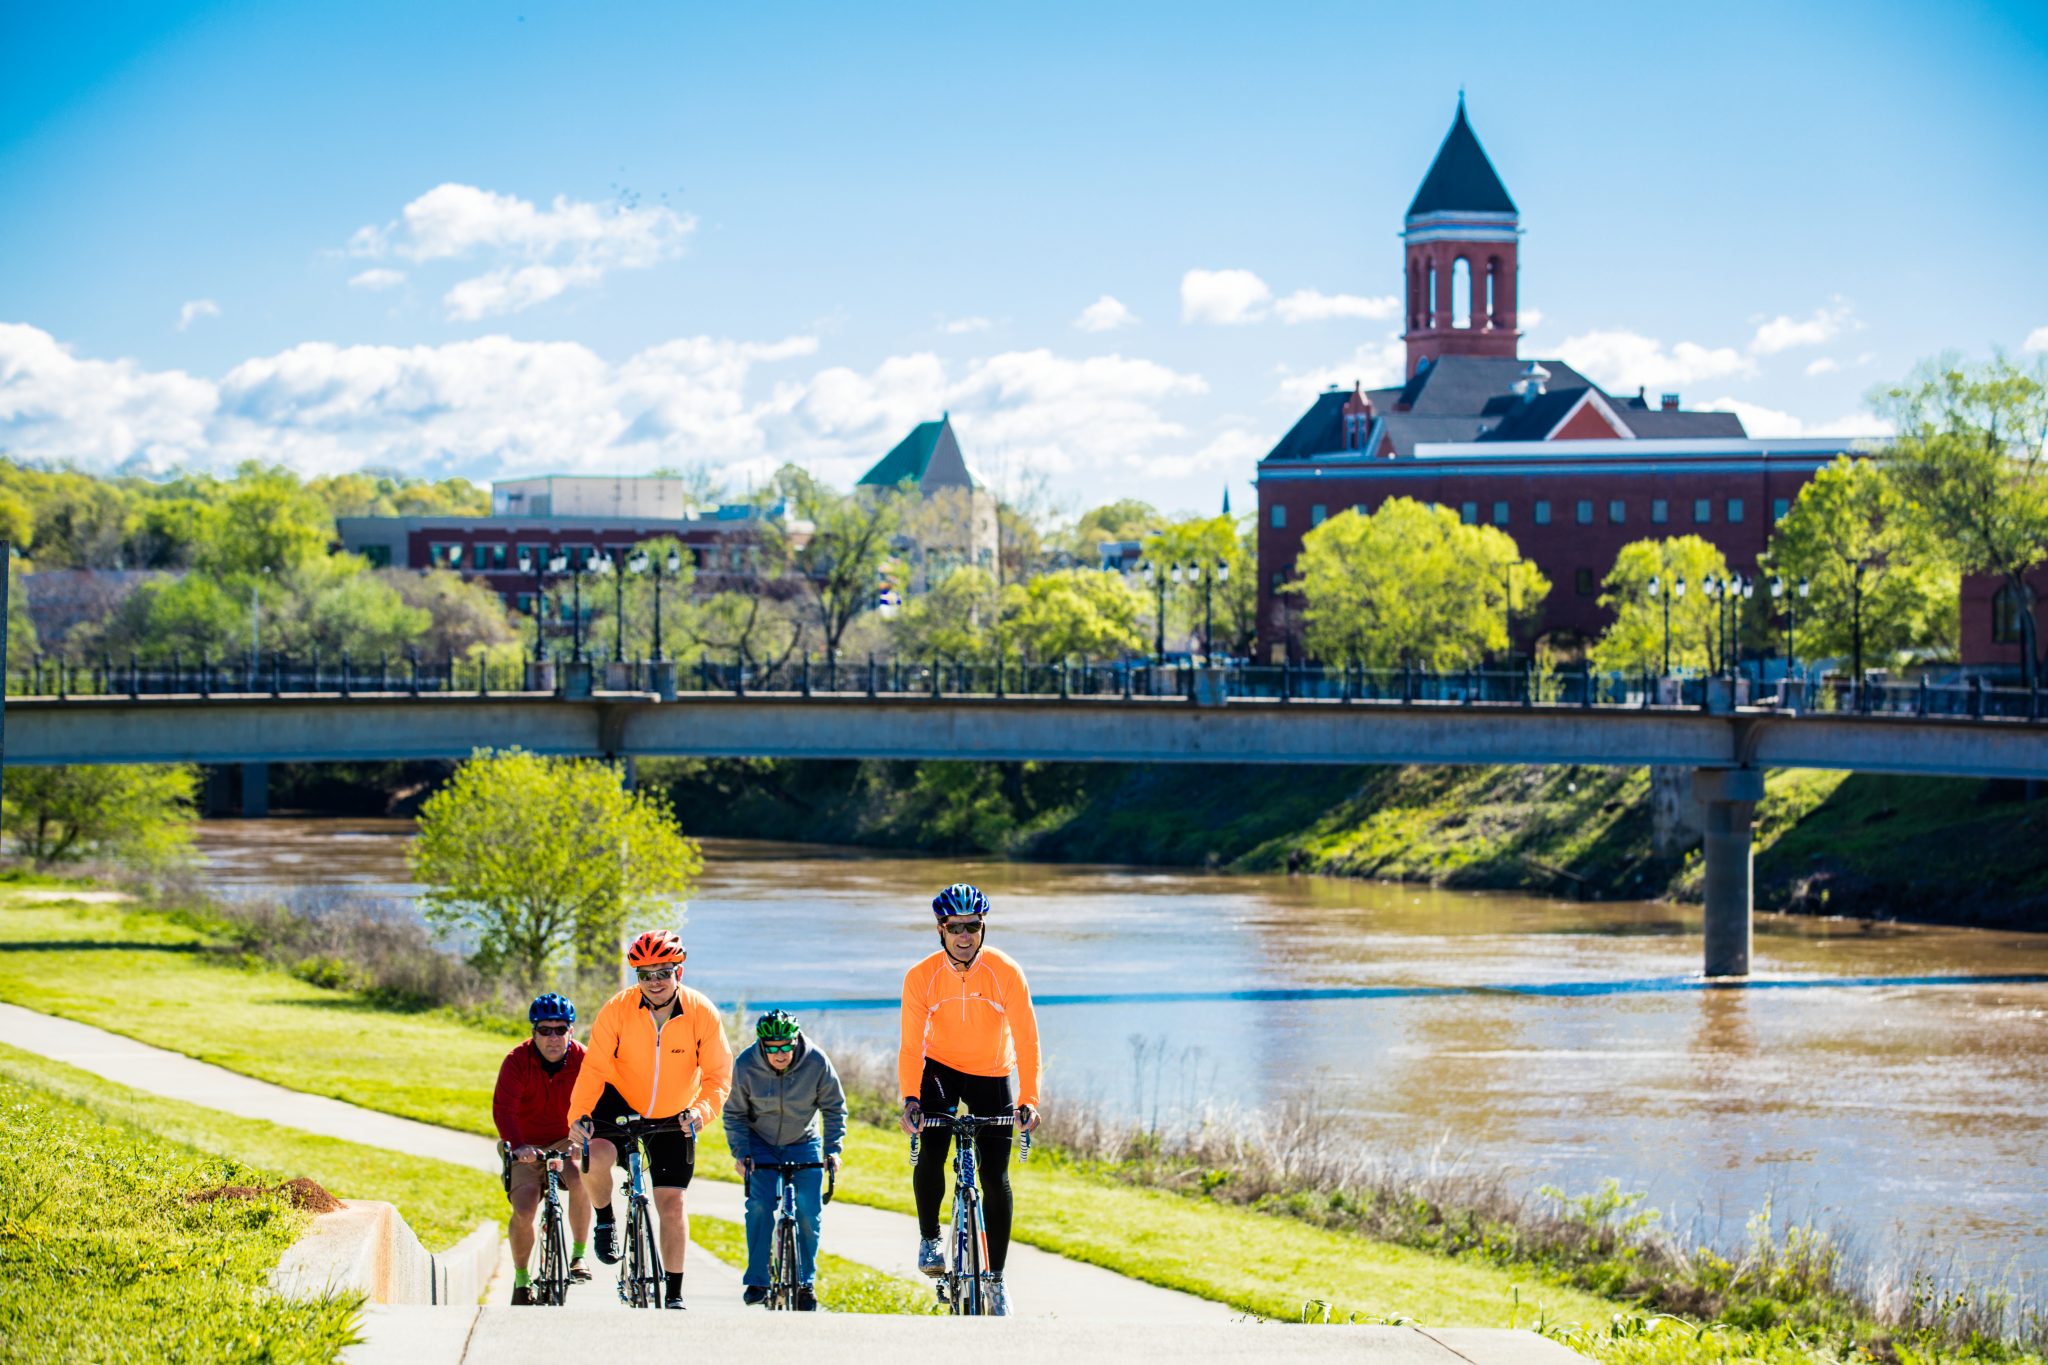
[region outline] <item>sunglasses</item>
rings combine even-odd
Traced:
[[[678,975],[681,967],[673,966],[635,969],[638,981],[651,983],[671,979]]]
[[[942,926],[943,932],[953,935],[972,935],[979,934],[984,929],[984,921],[978,920],[948,923]]]
[[[760,1049],[765,1053],[778,1054],[793,1051],[795,1045],[792,1041],[778,1044],[762,1043]]]
[[[570,1031],[569,1025],[535,1025],[533,1031],[537,1036],[553,1038],[567,1035]]]

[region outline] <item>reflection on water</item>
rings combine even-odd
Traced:
[[[1614,1175],[1678,1219],[1730,1237],[1769,1195],[1782,1217],[1811,1215],[1854,1232],[1867,1255],[1939,1247],[1981,1273],[2048,1268],[2048,936],[1759,917],[1753,989],[1700,989],[1697,914],[1662,904],[1583,904],[1336,880],[908,858],[812,847],[707,840],[705,878],[689,909],[690,981],[722,1001],[800,1001],[814,1031],[890,1044],[902,971],[934,946],[927,903],[938,886],[965,877],[994,900],[992,940],[1022,961],[1041,1000],[1051,1096],[1079,1096],[1149,1116],[1205,1100],[1248,1106],[1307,1096],[1355,1121],[1362,1143],[1419,1155],[1444,1142],[1475,1165],[1583,1191]],[[405,821],[271,821],[202,824],[210,880],[224,891],[312,884],[406,897]]]

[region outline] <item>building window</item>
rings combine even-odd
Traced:
[[[1327,509],[1325,505],[1317,504],[1311,507],[1311,527],[1320,526],[1327,519]]]
[[[549,545],[525,543],[518,546],[518,559],[523,562],[522,572],[545,571],[550,554]]]
[[[1579,525],[1590,525],[1593,521],[1593,502],[1589,500],[1579,500],[1576,505],[1576,520]]]
[[[503,543],[479,543],[472,546],[472,568],[481,571],[503,572],[507,566],[507,546]]]
[[[1363,503],[1353,504],[1351,511],[1362,517],[1367,515],[1367,511]]]
[[[1363,413],[1347,414],[1344,421],[1345,433],[1345,448],[1355,450],[1364,448],[1371,422],[1370,416]]]
[[[1713,519],[1710,499],[1695,499],[1694,508],[1694,520],[1696,524],[1711,524]]]
[[[1273,529],[1284,529],[1286,525],[1286,510],[1283,504],[1275,504],[1271,510],[1270,524]]]
[[[1669,507],[1668,500],[1662,499],[1653,499],[1651,506],[1651,523],[1656,524],[1664,524],[1668,522],[1669,516]]]
[[[1730,497],[1727,501],[1727,521],[1732,524],[1744,521],[1744,504],[1742,499]]]
[[[1466,330],[1472,326],[1472,275],[1470,263],[1465,257],[1459,257],[1452,264],[1452,327]]]
[[[387,545],[368,545],[357,551],[373,569],[389,567],[391,562],[391,548]]]
[[[1790,499],[1779,498],[1773,501],[1773,522],[1781,521],[1787,516],[1790,506]]]
[[[1478,503],[1469,501],[1461,504],[1460,511],[1460,519],[1463,524],[1477,524],[1478,518]]]
[[[1992,639],[1994,644],[2024,644],[2024,611],[2023,598],[2011,583],[2001,585],[1992,597],[1991,608]]]
[[[1509,524],[1509,503],[1505,501],[1496,501],[1493,503],[1492,516],[1493,524],[1497,526]]]
[[[530,614],[534,611],[535,594],[528,592],[519,592],[515,596],[516,611],[521,614]]]
[[[1551,523],[1551,503],[1547,500],[1539,500],[1534,503],[1533,520],[1536,525],[1547,525]]]
[[[1625,522],[1625,502],[1621,500],[1610,500],[1608,507],[1608,519],[1611,524],[1621,524]]]
[[[1594,570],[1586,567],[1581,567],[1575,570],[1575,588],[1578,596],[1592,596],[1596,593],[1597,584]]]

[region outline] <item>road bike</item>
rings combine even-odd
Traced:
[[[644,1139],[669,1130],[685,1133],[686,1160],[694,1161],[695,1127],[685,1124],[681,1115],[653,1121],[631,1113],[616,1121],[592,1118],[593,1134],[613,1142],[627,1161],[627,1216],[624,1232],[627,1245],[619,1266],[618,1291],[621,1301],[634,1308],[662,1308],[666,1281],[659,1248],[658,1227],[649,1192]],[[588,1172],[587,1143],[583,1155],[583,1171]]]
[[[545,1180],[539,1235],[541,1258],[540,1272],[531,1282],[532,1301],[539,1306],[563,1306],[570,1282],[566,1219],[561,1183],[562,1164],[569,1158],[566,1141],[540,1150]],[[500,1141],[499,1150],[504,1167],[502,1177],[508,1192],[513,1162],[510,1144]],[[588,1168],[587,1147],[584,1143],[584,1170]]]
[[[796,1308],[798,1287],[797,1218],[795,1172],[823,1169],[827,1171],[827,1182],[822,1199],[823,1204],[830,1205],[836,1185],[836,1174],[827,1162],[781,1163],[749,1162],[750,1171],[772,1171],[781,1174],[780,1191],[771,1243],[766,1304],[767,1309],[792,1311]]]
[[[987,1268],[987,1243],[977,1179],[977,1154],[973,1139],[979,1129],[1019,1125],[1020,1119],[1015,1111],[1003,1115],[983,1116],[968,1115],[924,1116],[922,1129],[946,1131],[953,1141],[955,1180],[953,1215],[947,1249],[947,1266],[935,1284],[938,1300],[955,1316],[993,1315],[992,1275]],[[1029,1130],[1022,1133],[1021,1160],[1029,1161],[1032,1141]],[[919,1151],[919,1136],[911,1137],[911,1162],[915,1167]]]

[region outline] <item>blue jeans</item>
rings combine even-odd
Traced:
[[[768,1266],[773,1227],[784,1177],[780,1172],[755,1170],[747,1180],[745,1216],[748,1262],[743,1281],[746,1286],[765,1287],[769,1284]],[[810,1169],[790,1176],[796,1190],[797,1281],[805,1285],[814,1284],[825,1172]],[[814,1136],[789,1146],[775,1147],[755,1139],[750,1156],[755,1163],[797,1163],[821,1161],[821,1141]]]

